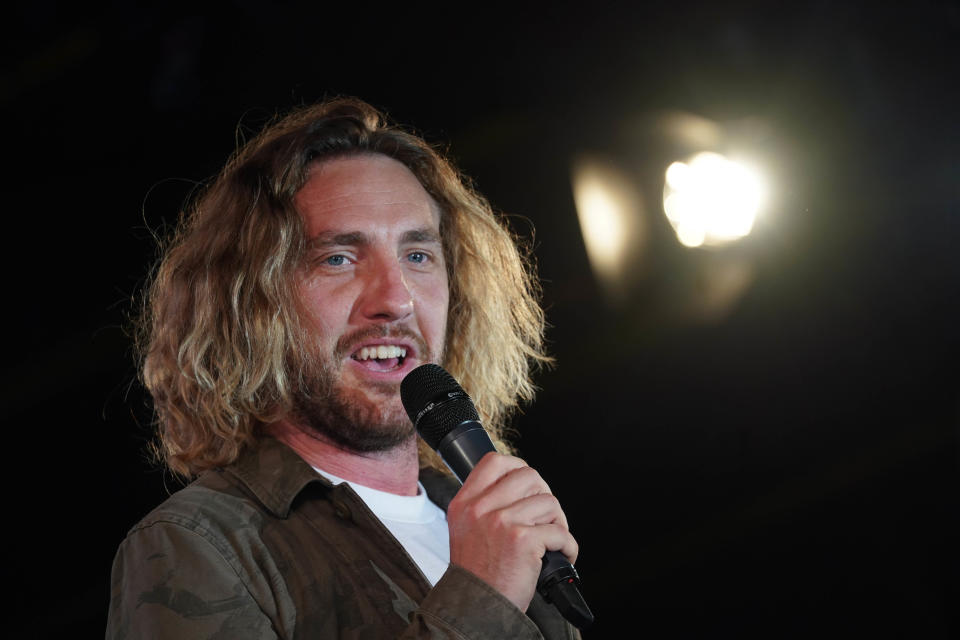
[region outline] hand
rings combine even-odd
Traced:
[[[524,612],[533,598],[542,564],[541,560],[547,550],[559,550],[573,563],[578,555],[578,545],[569,531],[566,518],[557,500],[539,474],[518,458],[497,453],[486,454],[469,475],[464,485],[449,505],[447,515],[450,532],[451,562],[470,571],[499,591]]]

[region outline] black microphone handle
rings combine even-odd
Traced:
[[[437,449],[443,460],[459,480],[463,483],[476,464],[485,454],[496,451],[491,439],[481,423],[472,420],[468,420],[453,428],[440,442]]]
[[[560,551],[547,551],[544,557],[540,575],[538,579],[537,589],[546,600],[554,604],[565,618],[581,630],[592,624],[594,617],[579,590],[579,577],[574,567]],[[491,439],[481,423],[473,420],[468,420],[453,428],[440,442],[437,449],[443,460],[462,484],[476,464],[485,454],[496,451]]]

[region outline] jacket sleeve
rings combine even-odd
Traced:
[[[548,605],[537,596],[530,609],[538,608],[540,614],[542,629],[500,593],[470,572],[456,565],[451,565],[415,612],[411,625],[403,636],[403,640],[417,638],[447,638],[461,640],[501,640],[505,638],[518,639],[579,640],[580,633],[567,623]]]
[[[216,544],[217,538],[203,535],[194,528],[164,521],[136,527],[121,544],[114,560],[106,640],[142,639],[193,640],[270,640],[285,635],[274,626],[272,617],[262,607],[238,571]],[[409,626],[400,634],[401,639],[500,640],[504,638],[534,640],[575,640],[580,635],[555,614],[551,625],[533,621],[497,591],[465,569],[452,564],[427,596],[408,616]]]
[[[127,536],[115,556],[111,581],[111,597],[106,634],[106,640],[137,639],[254,639],[265,640],[277,637],[270,620],[259,607],[236,572],[211,542],[189,529],[172,523],[161,522],[137,528]]]

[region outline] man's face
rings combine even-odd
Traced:
[[[426,362],[438,362],[443,355],[449,295],[447,277],[439,231],[440,214],[437,205],[414,176],[402,163],[377,153],[329,160],[313,167],[306,183],[294,200],[304,220],[309,245],[299,284],[301,297],[316,334],[324,374],[312,382],[312,395],[298,402],[296,417],[318,435],[355,452],[386,450],[412,437],[415,433],[399,398],[399,383],[412,369]]]

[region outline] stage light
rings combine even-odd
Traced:
[[[686,161],[673,162],[666,170],[663,202],[664,210],[680,242],[688,247],[715,246],[732,242],[749,234],[763,203],[765,192],[764,184],[757,172],[740,163],[713,152],[700,152]]]
[[[582,156],[574,164],[572,174],[573,197],[589,260],[594,271],[609,293],[615,296],[622,294],[631,281],[638,276],[638,261],[642,254],[646,235],[642,200],[632,179],[613,163],[596,157]]]

